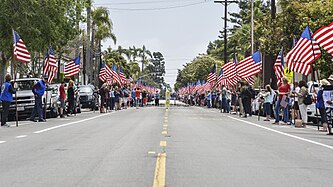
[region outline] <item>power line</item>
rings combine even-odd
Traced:
[[[181,8],[197,5],[207,3],[213,1],[211,0],[204,0],[206,1],[196,2],[198,3],[193,3],[182,5],[173,6],[163,7],[147,8],[114,8],[110,7],[106,9],[108,9],[112,10],[125,11],[148,11],[161,10],[165,10],[172,9]]]
[[[173,0],[175,1],[167,0],[169,1],[162,0],[164,1],[160,0],[162,1],[147,1],[131,2],[127,2],[115,3],[117,2],[111,3],[95,3],[95,5],[103,5],[101,6],[106,5],[131,5],[146,4],[155,4],[164,3],[162,4],[169,3],[180,3],[182,2],[183,3],[187,1]],[[194,0],[189,0],[186,2],[192,1]]]

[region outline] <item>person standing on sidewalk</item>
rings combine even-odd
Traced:
[[[11,126],[7,124],[7,120],[9,112],[9,110],[11,102],[13,102],[13,95],[16,91],[17,86],[15,82],[12,86],[11,79],[12,79],[11,75],[7,74],[5,77],[5,84],[4,82],[1,88],[1,94],[0,99],[2,102],[2,110],[1,123],[1,127],[9,127]]]
[[[332,130],[332,119],[333,101],[333,75],[330,75],[328,79],[327,80],[329,81],[330,85],[324,86],[323,94],[323,98],[325,102],[326,113],[327,117],[328,125],[328,134],[326,135],[333,135]]]
[[[135,93],[135,97],[136,107],[138,110],[141,95],[140,88],[137,88]]]
[[[30,120],[36,122],[37,122],[37,120],[35,120],[36,115],[38,118],[38,122],[43,122],[47,121],[43,118],[42,99],[43,94],[44,95],[46,88],[46,81],[48,80],[48,76],[44,75],[41,80],[40,80],[32,87],[32,91],[35,97],[35,105],[31,115],[29,119]]]
[[[284,119],[284,120],[283,124],[287,124],[287,120],[289,115],[288,106],[289,105],[285,105],[286,101],[287,103],[289,102],[289,98],[288,97],[290,93],[290,88],[291,88],[289,84],[288,83],[288,79],[285,77],[283,77],[282,80],[282,85],[279,87],[278,92],[278,99],[276,103],[275,110],[275,122],[272,123],[275,124],[279,124],[280,119],[279,112],[280,108],[283,107],[284,115],[283,113]],[[283,106],[281,104],[282,102],[285,106]]]
[[[323,95],[323,86],[329,85],[329,82],[325,79],[321,80],[320,81],[320,85],[321,85],[320,89],[316,95],[316,106],[318,109],[321,117],[321,121],[323,128],[323,130],[321,131],[327,132],[328,124],[326,112],[325,107]],[[315,91],[316,93],[316,88]]]
[[[307,105],[303,102],[305,98],[305,97],[308,93],[308,90],[306,82],[303,80],[302,79],[299,83],[300,91],[300,93],[295,92],[298,97],[299,109],[301,116],[302,122],[304,127],[306,127],[308,115],[307,117]]]
[[[110,94],[111,101],[110,108],[111,112],[113,110],[115,110],[115,91],[113,86],[111,86],[111,89],[109,94]]]
[[[60,109],[60,118],[64,118],[64,114],[63,116],[65,105],[66,96],[65,87],[65,83],[66,82],[62,81],[60,86],[59,89],[59,93]]]
[[[67,98],[69,106],[68,108],[67,115],[68,116],[69,116],[74,113],[74,98],[75,100],[74,94],[75,96],[74,91],[74,83],[71,79],[68,84]]]
[[[270,85],[266,85],[266,89],[265,89],[264,93],[259,93],[261,97],[265,98],[264,99],[263,108],[264,108],[264,112],[266,116],[266,120],[265,118],[264,121],[270,121],[271,110],[270,105],[271,92],[272,92]]]
[[[154,96],[155,102],[155,106],[159,106],[160,93],[159,95],[158,91],[157,90]]]

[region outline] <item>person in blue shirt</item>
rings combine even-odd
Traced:
[[[131,102],[132,104],[131,105],[132,107],[136,107],[136,92],[134,88],[133,88],[131,92],[132,101]]]
[[[48,78],[45,74],[42,79],[37,82],[32,88],[32,91],[35,97],[35,105],[31,115],[30,118],[31,121],[37,122],[36,117],[37,115],[38,119],[38,122],[43,122],[47,121],[43,118],[42,99],[43,94],[44,95],[46,88],[46,82]]]
[[[2,102],[2,112],[1,123],[1,127],[11,127],[6,123],[7,121],[8,115],[11,102],[13,102],[13,95],[16,91],[16,83],[13,84],[15,85],[12,85],[11,80],[12,79],[11,75],[7,74],[5,77],[5,81],[2,86],[1,89],[1,94],[0,99]]]
[[[326,132],[327,132],[328,128],[328,122],[326,112],[325,103],[324,105],[323,90],[323,86],[329,85],[329,82],[325,79],[321,80],[320,81],[321,87],[317,94],[316,105],[316,109],[317,107],[320,113],[321,118],[321,122],[323,126],[323,131]],[[314,89],[315,91],[316,93],[316,89]]]

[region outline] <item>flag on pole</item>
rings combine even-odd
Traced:
[[[65,77],[75,76],[73,75],[79,74],[80,70],[80,53],[75,59],[70,61],[70,62],[65,63],[64,73]]]
[[[56,60],[54,52],[51,46],[49,46],[47,52],[45,56],[44,65],[44,69],[43,74],[48,76],[48,82],[51,83],[56,75],[58,70],[58,64]]]
[[[112,76],[112,78],[114,81],[115,82],[119,84],[121,87],[122,84],[118,73],[116,65],[114,64],[111,72]]]
[[[289,69],[289,70],[300,73],[305,75],[309,75],[311,72],[311,64],[321,56],[321,52],[318,44],[315,40],[311,38],[312,33],[309,27],[307,26],[303,32],[299,40],[296,45],[292,48],[292,50],[288,52],[286,56],[287,60],[287,65]]]
[[[222,67],[224,75],[227,79],[226,78],[227,82],[225,85],[231,86],[235,86],[239,80],[239,78],[237,74],[236,65],[236,60],[232,61],[234,62],[229,62],[223,65]]]
[[[124,85],[128,84],[127,83],[126,75],[124,73],[121,67],[120,66],[119,74],[120,82]]]
[[[130,85],[133,81],[133,77],[132,79],[130,75],[127,80],[127,84]]]
[[[100,63],[99,78],[102,82],[105,82],[107,78],[106,75],[105,68],[105,64],[107,63]]]
[[[222,87],[220,86],[225,85],[226,87],[227,83],[227,78],[224,73],[223,68],[222,67],[219,73],[219,75],[217,79],[217,87]]]
[[[281,83],[281,79],[284,75],[284,64],[283,53],[283,49],[281,49],[276,59],[276,62],[274,64],[274,70],[276,75],[277,81],[278,86],[280,86]]]
[[[261,55],[260,51],[256,51],[254,54],[244,59],[237,64],[237,71],[239,74],[239,76],[243,78],[250,77],[257,74],[261,71],[262,67],[261,59]]]
[[[208,76],[207,80],[208,81],[206,82],[213,83],[216,81],[216,65],[214,65],[211,70]]]
[[[201,84],[199,79],[193,89],[194,94],[196,92],[197,92],[200,87]]]
[[[13,51],[15,59],[21,62],[28,63],[30,62],[30,54],[27,49],[26,46],[21,38],[18,34],[17,32],[12,29],[13,37]]]
[[[329,53],[333,56],[333,21],[330,25],[326,26],[324,26],[319,29],[313,34],[313,38],[319,43],[319,45],[323,48]]]

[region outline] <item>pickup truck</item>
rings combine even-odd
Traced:
[[[35,83],[39,81],[41,79],[37,78],[24,78],[20,79],[17,79],[16,82],[18,87],[17,90],[17,109],[19,118],[25,117],[29,117],[31,114],[34,107],[35,101],[35,99],[31,89]],[[46,108],[47,116],[51,117],[55,117],[57,116],[57,112],[55,104],[57,99],[57,94],[53,93],[56,91],[51,87],[48,87],[43,97],[43,108],[45,105],[45,103],[47,103]],[[16,111],[16,99],[14,95],[14,101],[11,103],[9,113],[9,119],[15,119]],[[0,111],[2,111],[2,106],[0,106]]]

